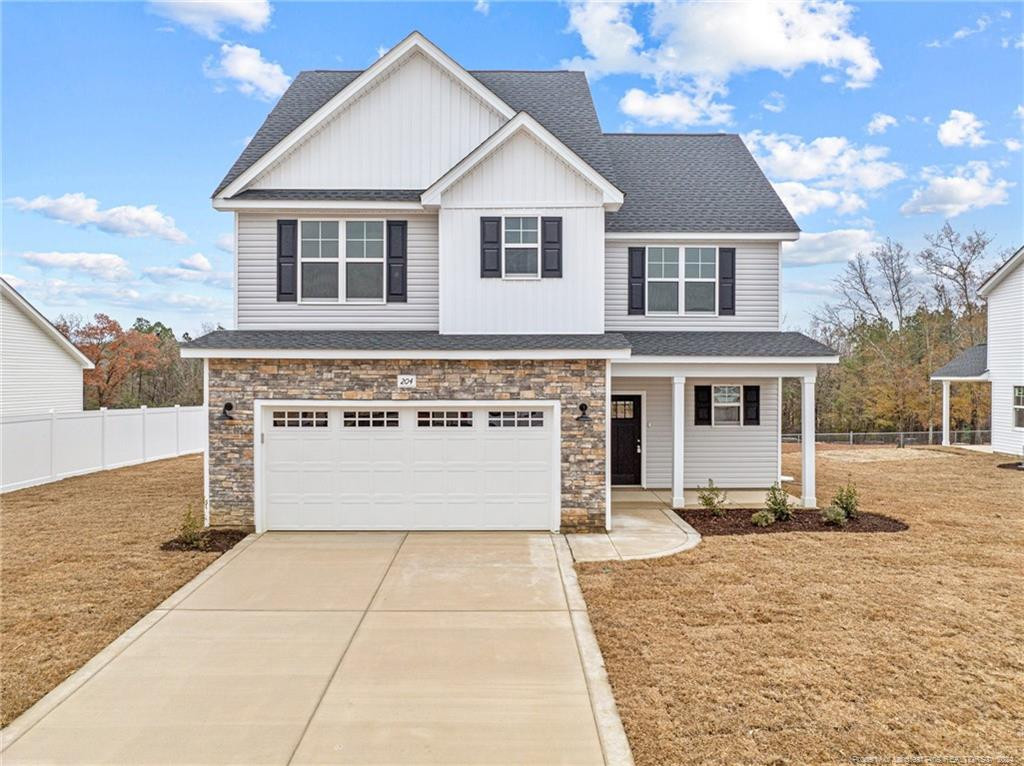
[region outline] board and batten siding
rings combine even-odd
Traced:
[[[778,480],[778,383],[776,378],[688,379],[685,386],[684,465],[684,486],[692,489],[706,484],[710,478],[722,488],[768,488]],[[647,488],[670,488],[672,483],[672,377],[655,377],[651,378],[613,378],[612,393],[644,393],[644,416],[646,443],[643,447]],[[694,425],[694,386],[715,384],[760,385],[760,426],[715,427]]]
[[[329,119],[315,134],[311,135],[257,178],[249,188],[271,189],[425,189],[502,125],[506,119],[424,55],[416,53]]]
[[[58,412],[74,412],[83,410],[83,366],[5,296],[0,295],[0,416],[22,415],[47,412],[52,409]]]
[[[1013,418],[1013,386],[1024,386],[1024,266],[1018,266],[998,284],[988,297],[988,334],[987,345],[988,365],[992,388],[991,401],[992,446],[995,451],[1019,455],[1024,447],[1024,429],[1015,428]]]
[[[237,329],[438,330],[438,256],[437,217],[432,214],[409,214],[392,212],[366,212],[346,216],[353,219],[382,218],[408,221],[408,302],[377,304],[340,304],[277,302],[277,219],[344,219],[314,211],[306,213],[258,212],[237,212]]]
[[[711,243],[681,241],[675,242],[635,242],[607,241],[605,254],[606,268],[605,301],[606,327],[607,331],[652,330],[702,331],[704,330],[775,331],[780,329],[779,291],[780,287],[780,243],[776,241],[752,242],[732,242],[725,240]],[[703,314],[655,315],[628,315],[627,294],[628,272],[628,247],[663,246],[701,246],[736,247],[736,316],[722,316]]]
[[[532,136],[519,132],[442,194],[439,228],[440,240],[441,331],[447,333],[600,333],[604,331],[604,270],[603,259],[604,215],[601,192]],[[562,278],[522,279],[482,278],[480,274],[480,217],[499,216],[557,216],[562,218]]]

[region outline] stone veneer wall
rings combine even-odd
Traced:
[[[561,401],[562,531],[595,531],[605,528],[605,360],[462,360],[284,360],[210,359],[209,364],[209,503],[211,525],[253,525],[253,399],[387,400],[402,401],[429,400],[546,399]],[[397,374],[416,374],[416,389],[396,389]],[[229,400],[234,404],[234,421],[219,420],[222,405]],[[579,402],[587,402],[592,420],[588,424],[577,421]]]

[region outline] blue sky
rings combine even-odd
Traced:
[[[788,327],[804,327],[848,256],[889,235],[915,250],[947,219],[960,230],[983,229],[995,236],[992,255],[1024,243],[1022,136],[1024,124],[1024,8],[1018,3],[878,3],[804,2],[616,4],[608,3],[359,3],[177,2],[148,3],[2,3],[2,272],[46,314],[106,312],[126,323],[141,315],[193,333],[205,322],[231,323],[231,216],[211,210],[209,195],[293,75],[303,69],[362,69],[411,30],[417,28],[469,69],[581,68],[588,72],[602,124],[607,131],[737,132],[744,136],[806,233],[786,254],[783,303]]]

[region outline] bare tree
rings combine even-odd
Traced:
[[[984,335],[985,327],[985,309],[977,293],[985,272],[988,255],[987,249],[993,238],[978,229],[963,238],[947,221],[937,233],[924,236],[929,246],[918,254],[918,259],[927,274],[932,277],[935,300],[941,308],[951,310],[965,319],[962,325],[968,335],[967,340],[969,345],[977,344]]]

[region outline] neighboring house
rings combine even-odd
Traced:
[[[296,78],[214,193],[214,208],[234,213],[236,240],[235,330],[214,331],[185,347],[182,355],[205,359],[210,422],[207,480],[210,523],[254,523],[257,529],[602,529],[612,525],[611,485],[665,488],[680,507],[687,489],[713,481],[724,488],[768,488],[780,477],[780,383],[784,376],[803,380],[804,504],[815,506],[813,393],[818,365],[838,361],[833,351],[802,334],[780,331],[780,243],[798,239],[798,227],[740,139],[734,135],[635,135],[602,133],[584,74],[564,71],[467,71],[416,32],[363,71],[308,71]]]
[[[6,281],[0,278],[0,417],[39,413],[81,411],[83,407],[83,370],[92,369],[93,364],[37,310]]]
[[[1024,450],[1024,267],[1024,247],[1021,247],[979,286],[979,295],[987,301],[987,342],[967,349],[932,375],[932,380],[942,381],[943,390],[943,445],[950,444],[950,424],[949,401],[951,384],[955,382],[989,382],[991,386],[991,441],[994,451],[1020,455]]]

